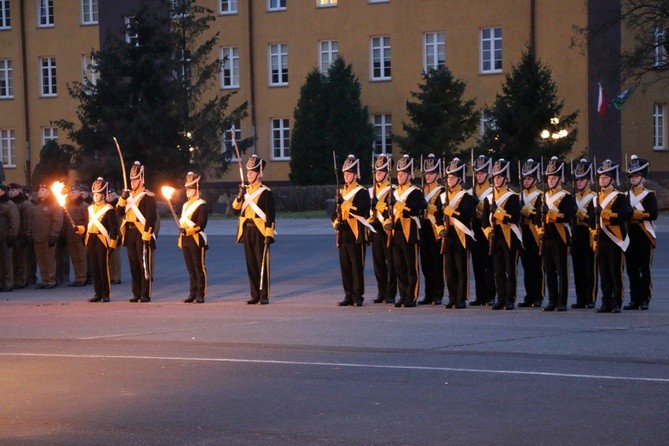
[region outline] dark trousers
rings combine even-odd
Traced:
[[[476,239],[471,248],[472,268],[474,273],[476,302],[484,304],[493,301],[496,293],[495,286],[494,268],[492,258],[489,254],[489,243],[485,235],[479,226],[474,225],[474,231]]]
[[[132,281],[132,292],[134,298],[151,298],[152,282],[153,249],[151,243],[142,241],[141,233],[133,224],[127,224],[126,227],[125,241]],[[145,267],[147,270],[148,280],[145,276]],[[143,257],[146,249],[146,263]]]
[[[263,252],[265,247],[264,242],[265,237],[260,232],[255,225],[248,224],[244,227],[243,231],[244,249],[251,296],[253,300],[258,300],[262,298],[269,298],[270,259],[269,246],[265,256],[265,267],[262,276],[262,291],[260,286]]]
[[[566,306],[568,299],[568,246],[559,239],[547,239],[543,241],[543,268],[546,274],[546,280],[548,292],[549,304],[555,306]]]
[[[416,301],[419,290],[419,274],[418,251],[418,244],[414,243],[408,243],[405,238],[403,231],[399,229],[394,231],[393,246],[393,257],[397,278],[398,288],[400,296],[400,303],[411,303]]]
[[[513,247],[509,248],[503,236],[497,234],[494,239],[494,247],[492,255],[495,273],[495,278],[498,300],[499,303],[507,304],[514,304],[516,299],[517,285],[517,275],[518,249]]]
[[[345,294],[345,300],[350,302],[359,303],[363,303],[365,290],[364,281],[364,269],[365,247],[365,243],[340,243],[339,248],[339,256],[343,287]]]
[[[426,302],[441,302],[443,298],[445,289],[443,273],[444,269],[444,258],[440,251],[441,241],[436,239],[430,220],[423,220],[421,224],[421,232],[420,259],[424,280],[424,293]]]
[[[571,251],[576,299],[577,304],[586,305],[593,305],[596,301],[596,283],[597,279],[594,253],[590,244],[590,238],[589,227],[580,225],[573,228],[573,237],[571,241]]]
[[[379,226],[375,226],[377,233],[373,234],[372,245],[373,267],[377,285],[377,296],[383,298],[387,301],[394,301],[397,293],[397,280],[392,255],[392,247],[387,246],[388,237],[386,232]]]
[[[110,252],[105,245],[96,234],[90,234],[87,247],[87,260],[90,267],[93,280],[93,286],[96,298],[106,298],[110,297],[110,281],[109,262]]]
[[[649,238],[644,233],[637,236],[630,235],[630,243],[625,254],[625,261],[630,290],[630,297],[631,303],[639,305],[643,304],[647,305],[650,303],[652,290],[651,273],[653,246]]]
[[[182,244],[182,251],[189,276],[189,298],[195,298],[199,297],[204,298],[206,295],[206,277],[205,254],[205,247],[200,247],[193,236],[186,236],[181,236]]]
[[[445,255],[445,272],[448,291],[448,304],[461,304],[467,302],[469,281],[468,272],[468,251],[461,243],[457,235],[448,237]]]
[[[24,237],[17,239],[12,252],[14,273],[13,282],[14,288],[24,288],[28,283],[28,250],[29,248],[27,239]],[[32,250],[32,245],[30,245],[30,249]]]
[[[621,308],[623,299],[623,250],[611,240],[608,236],[601,234],[599,239],[596,258],[600,279],[600,284],[602,296],[602,305],[603,309]]]
[[[539,248],[530,229],[526,226],[522,227],[523,244],[524,248],[520,252],[520,258],[524,273],[524,281],[525,293],[524,302],[530,303],[541,304],[544,296],[544,272],[542,266],[542,259],[539,253]]]

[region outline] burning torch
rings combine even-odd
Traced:
[[[166,199],[170,210],[175,222],[177,226],[177,229],[181,227],[178,220],[175,210],[171,201],[171,198],[174,192],[175,192],[175,188],[168,186],[162,186],[161,191],[163,195]]]
[[[52,191],[58,203],[63,210],[64,214],[68,221],[76,231],[77,227],[71,215],[67,209],[65,204],[66,196],[68,195],[61,193],[65,187],[65,183],[57,181],[51,186],[51,191]]]

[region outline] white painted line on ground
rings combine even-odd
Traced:
[[[0,353],[0,356],[11,357],[33,357],[87,359],[114,359],[137,360],[153,360],[195,362],[266,364],[327,367],[360,368],[434,371],[495,374],[522,375],[573,378],[651,382],[659,383],[669,383],[669,378],[651,378],[624,376],[579,374],[528,371],[520,370],[502,370],[463,368],[403,365],[394,365],[351,363],[341,363],[273,360],[259,359],[215,358],[128,355],[62,354],[40,353]]]

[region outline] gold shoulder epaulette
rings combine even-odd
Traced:
[[[147,189],[145,190],[146,194],[147,195],[152,197],[156,196],[154,195],[156,194],[151,191]]]

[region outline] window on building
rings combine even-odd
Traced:
[[[11,59],[0,59],[0,98],[5,99],[11,99],[14,97],[13,82],[13,67]]]
[[[172,13],[171,14],[173,18],[184,18],[190,16],[190,11],[191,5],[190,0],[170,0],[170,5]]]
[[[287,9],[286,6],[286,0],[268,0],[268,10],[271,11],[282,11]]]
[[[87,25],[94,25],[98,24],[98,0],[82,0],[82,24]]]
[[[99,77],[99,74],[95,60],[86,55],[82,55],[82,81],[85,86],[89,83],[94,86],[96,85]]]
[[[230,14],[235,14],[239,11],[238,10],[237,0],[219,0],[219,13],[223,15]]]
[[[124,16],[125,32],[125,39],[126,43],[131,44],[129,45],[139,46],[139,42],[137,30],[137,24],[133,16]]]
[[[41,97],[51,97],[57,95],[56,70],[56,61],[55,57],[46,57],[44,58],[40,58],[40,75]]]
[[[271,119],[271,134],[272,156],[273,160],[286,160],[290,159],[290,138],[289,119]]]
[[[58,129],[54,127],[46,127],[42,128],[42,146],[43,146],[49,141],[58,142]]]
[[[222,149],[228,161],[232,161],[237,162],[237,158],[236,153],[234,146],[232,137],[234,132],[234,137],[236,141],[240,141],[242,137],[240,121],[237,120],[223,132],[222,139]]]
[[[659,25],[654,28],[654,67],[663,69],[667,68],[667,64],[669,60],[667,53],[667,31],[663,26]]]
[[[54,19],[53,0],[38,0],[38,27],[50,27],[54,26]]]
[[[371,80],[391,80],[391,44],[389,35],[383,37],[373,37],[371,40],[371,57],[372,67]]]
[[[480,37],[481,73],[498,73],[502,72],[502,28],[485,28],[480,30]]]
[[[0,129],[0,154],[1,160],[3,165],[7,167],[16,167],[15,154],[15,143],[16,145],[15,136],[15,131],[12,129]]]
[[[388,154],[392,153],[392,116],[389,114],[380,114],[378,115],[373,115],[373,122],[375,138],[374,141],[374,152],[378,154]]]
[[[288,44],[273,44],[269,46],[269,53],[270,77],[269,82],[271,86],[284,86],[288,85]]]
[[[239,49],[236,47],[228,47],[224,48],[221,48],[220,54],[221,66],[221,89],[234,88],[239,88]]]
[[[334,40],[330,40],[326,41],[319,41],[319,68],[322,73],[326,73],[339,55],[338,45],[338,41]]]
[[[368,3],[372,4],[375,3],[388,3],[391,1],[389,0],[368,0]]]
[[[0,0],[0,29],[11,29],[11,18],[10,11],[9,0]]]
[[[337,6],[337,0],[317,0],[317,6],[320,7],[332,7]]]
[[[423,68],[426,73],[430,69],[437,69],[445,67],[445,32],[432,32],[424,34],[424,59]]]
[[[496,121],[492,118],[490,110],[482,109],[480,115],[479,135],[482,136],[490,130],[496,130]]]
[[[179,60],[178,58],[179,66],[179,72],[175,73],[176,77],[183,83],[184,88],[189,89],[191,88],[191,71],[192,67],[191,62],[191,54],[189,50],[185,49],[179,50]]]
[[[666,114],[667,108],[666,104],[659,104],[654,104],[653,117],[653,148],[658,151],[667,150],[667,135]]]

